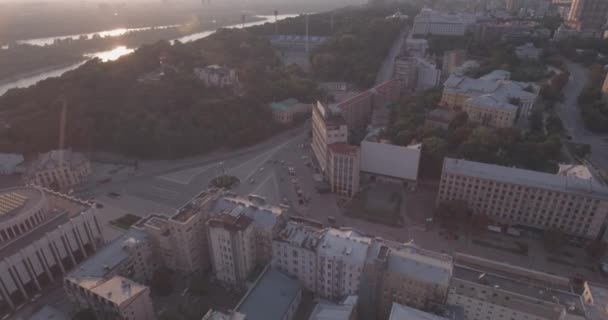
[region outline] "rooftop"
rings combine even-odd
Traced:
[[[544,317],[551,318],[560,313],[563,308],[567,313],[585,317],[585,309],[580,296],[573,293],[550,287],[548,283],[541,285],[505,275],[501,275],[490,273],[494,270],[481,270],[459,265],[454,265],[454,279],[472,282],[497,290],[514,294],[509,300],[500,297],[496,298],[488,296],[486,298],[493,303],[516,309],[524,310],[529,313]],[[539,301],[544,303],[534,303],[534,301]],[[464,291],[460,293],[466,294]]]
[[[174,215],[170,217],[171,220],[183,223],[187,222],[190,219],[197,214],[201,212],[202,207],[210,201],[214,201],[219,195],[219,191],[214,189],[210,189],[202,192],[196,197],[185,205],[178,209]]]
[[[45,306],[34,314],[29,317],[28,320],[69,320],[70,318],[64,313],[48,305],[45,305]]]
[[[418,279],[428,283],[433,283],[442,286],[448,286],[453,270],[452,257],[447,255],[422,249],[411,244],[407,244],[396,248],[391,248],[388,257],[388,270],[393,273],[398,273],[410,278]]]
[[[323,229],[318,227],[294,221],[289,221],[284,229],[280,231],[276,238],[274,240],[285,242],[290,244],[290,245],[311,250],[315,250],[319,243],[323,235]]]
[[[291,108],[300,104],[300,103],[297,99],[293,98],[288,99],[277,102],[270,103],[270,107],[275,110],[285,110]]]
[[[390,315],[388,320],[405,320],[403,319],[412,320],[449,320],[446,318],[442,317],[432,314],[416,309],[393,302]]]
[[[566,164],[559,164],[559,170],[557,174],[563,176],[569,176],[576,177],[582,179],[593,179],[593,176],[588,167],[584,165]]]
[[[282,320],[292,304],[297,297],[302,291],[302,287],[298,281],[273,268],[268,267],[256,281],[253,286],[241,300],[236,308],[238,312],[245,314],[247,320]]]
[[[347,261],[351,264],[356,265],[363,265],[365,261],[368,249],[372,241],[370,237],[364,235],[354,229],[346,228],[337,229],[333,228],[329,228],[325,234],[318,249],[318,253],[328,257],[338,257],[342,260]]]
[[[502,70],[496,70],[488,74],[477,79],[454,74],[450,75],[443,85],[446,92],[464,94],[474,96],[490,94],[499,101],[507,102],[511,98],[518,98],[524,100],[528,100],[536,98],[537,94],[527,91],[531,84],[508,80],[510,72]]]
[[[252,219],[255,226],[266,228],[271,228],[275,226],[284,210],[277,206],[268,205],[255,200],[256,198],[250,196],[249,199],[241,197],[225,197],[218,199],[211,210],[210,215],[215,216],[226,214],[237,217],[242,214]]]
[[[245,215],[240,215],[236,217],[228,214],[223,214],[216,217],[212,218],[208,221],[209,226],[219,228],[223,228],[227,230],[235,232],[238,231],[243,231],[251,225],[253,221],[252,219]]]
[[[113,277],[90,289],[91,292],[112,302],[119,306],[137,296],[147,290],[147,286],[135,282],[127,278],[119,276],[113,276]]]
[[[495,96],[486,94],[487,95],[483,95],[467,99],[464,104],[469,104],[495,110],[507,112],[515,114],[519,108],[517,106],[496,98]]]
[[[202,320],[246,320],[246,316],[243,314],[236,312],[230,312],[226,313],[218,311],[213,310],[209,310],[205,316],[203,316]]]
[[[431,111],[426,115],[426,119],[439,122],[448,123],[448,124],[451,122],[455,115],[455,113],[449,110],[445,109],[438,108]]]
[[[581,179],[573,176],[565,176],[535,171],[478,162],[448,158],[444,158],[443,171],[445,173],[468,176],[489,180],[493,180],[516,185],[539,188],[561,192],[576,193],[581,195],[598,197],[603,198],[608,198],[608,188],[592,180]]]
[[[37,206],[44,205],[46,198],[42,190],[32,187],[18,187],[16,188],[12,188],[0,190],[0,223],[5,222],[16,217],[21,213],[26,212]]]
[[[314,308],[308,320],[349,320],[357,304],[358,296],[347,296],[345,300],[338,304],[330,302],[322,301],[317,304]]]
[[[353,145],[346,143],[334,143],[327,145],[327,147],[331,152],[338,154],[349,155],[357,155],[359,151],[359,147],[355,145]]]
[[[130,257],[130,249],[139,244],[148,240],[147,235],[142,231],[136,229],[130,228],[125,234],[99,250],[66,275],[67,278],[85,288],[91,288],[96,286],[103,281],[105,276],[114,270]]]

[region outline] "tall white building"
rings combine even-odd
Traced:
[[[256,265],[255,257],[255,237],[252,222],[254,221],[245,215],[235,216],[225,214],[212,218],[207,222],[209,238],[210,253],[213,272],[216,278],[223,283],[229,286],[243,289],[247,278]]]
[[[332,109],[333,106],[325,106],[318,101],[313,107],[312,116],[312,149],[320,169],[324,172],[326,171],[328,155],[327,145],[335,143],[346,143],[348,140],[348,128],[344,119],[338,109]]]
[[[475,214],[484,214],[497,221],[509,224],[523,225],[540,229],[557,228],[570,235],[591,239],[599,238],[608,213],[608,188],[593,180],[583,179],[573,176],[565,176],[464,160],[445,158],[437,201],[437,205],[443,201],[456,200],[466,201],[470,210]]]
[[[465,33],[469,25],[475,22],[474,18],[468,15],[458,14],[444,14],[428,8],[423,8],[419,14],[414,19],[414,23],[412,31],[412,35],[418,35],[425,36],[429,34],[433,35],[450,36],[463,36]]]
[[[415,59],[416,63],[416,90],[421,91],[431,89],[439,85],[440,81],[441,74],[441,70],[438,69],[435,63],[427,59],[418,57]]]

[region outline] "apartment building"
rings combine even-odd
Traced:
[[[416,91],[422,91],[430,89],[438,86],[440,82],[441,74],[441,70],[438,69],[436,65],[432,60],[425,58],[415,57],[416,69]]]
[[[96,252],[104,244],[104,236],[97,217],[97,210],[90,204],[70,196],[37,187],[18,187],[0,190],[0,317],[7,315],[26,304],[33,298],[51,286],[54,281],[60,279],[78,264]]]
[[[502,101],[491,95],[482,95],[465,100],[463,105],[462,110],[467,113],[469,121],[487,126],[499,128],[509,128],[513,126],[517,117],[518,107],[505,101]]]
[[[150,297],[150,289],[146,286],[120,276],[113,276],[112,278],[96,281],[91,279],[87,284],[81,283],[79,289],[71,291],[71,298],[77,300],[82,308],[89,308],[93,310],[99,319],[140,320],[152,320],[156,319],[152,301]]]
[[[318,165],[322,172],[326,172],[327,168],[327,152],[328,154],[327,145],[335,143],[344,143],[348,141],[348,128],[345,121],[340,112],[334,105],[325,106],[319,102],[317,102],[312,111],[312,149]]]
[[[375,238],[369,248],[361,278],[361,288],[359,292],[361,317],[365,319],[387,319],[390,315],[392,306],[394,302],[418,308],[443,305],[446,299],[450,280],[453,272],[453,265],[451,256],[422,249],[410,243],[403,244]]]
[[[449,320],[449,318],[439,316],[413,308],[397,303],[393,303],[391,309],[390,314],[387,320]]]
[[[360,156],[360,151],[359,147],[345,143],[334,143],[327,146],[328,152],[328,170],[327,175],[332,192],[345,197],[352,197],[358,192],[359,188]]]
[[[465,319],[476,320],[499,319],[532,320],[560,320],[564,319],[579,320],[587,319],[582,295],[573,291],[572,283],[568,279],[544,273],[484,259],[465,255],[457,255],[455,259],[454,274],[452,278],[448,295],[448,303],[458,305],[464,308]]]
[[[440,103],[439,104],[452,110],[461,110],[468,99],[480,96],[491,96],[497,101],[510,104],[517,102],[519,117],[528,117],[531,113],[538,96],[538,88],[531,84],[509,80],[510,76],[509,72],[501,70],[496,70],[488,74],[477,79],[452,74],[445,82]]]
[[[448,75],[454,73],[457,67],[461,66],[465,62],[466,58],[466,51],[463,49],[455,49],[444,52],[443,56],[442,71],[443,75]]]
[[[66,190],[80,183],[86,177],[91,174],[91,166],[89,160],[82,154],[65,149],[63,150],[55,150],[39,155],[37,159],[30,165],[25,175],[25,181],[31,184],[43,187],[57,189]]]
[[[276,122],[284,124],[289,124],[293,122],[295,118],[302,117],[310,115],[312,104],[302,103],[296,99],[292,98],[281,101],[271,103],[270,107],[272,111],[273,118]]]
[[[600,31],[602,27],[604,27],[606,23],[606,18],[608,14],[608,2],[604,0],[573,0],[571,6],[567,21],[569,26],[578,30],[589,30]]]
[[[308,320],[357,320],[357,308],[358,296],[348,296],[338,303],[328,302],[330,301],[322,301],[315,305]]]
[[[400,83],[403,89],[412,89],[416,87],[416,61],[415,57],[407,53],[402,53],[395,58],[394,69],[394,78],[400,81]]]
[[[212,218],[207,222],[212,269],[215,277],[221,282],[226,285],[236,288],[244,289],[247,278],[254,268],[256,264],[255,245],[255,236],[253,226],[253,220],[245,215],[234,216],[227,214],[222,215]]]
[[[211,209],[210,216],[216,217],[221,215],[226,214],[236,217],[243,215],[251,218],[255,237],[255,251],[256,263],[261,266],[264,266],[271,262],[273,246],[272,241],[284,227],[287,222],[287,216],[282,208],[274,205],[267,204],[265,198],[250,194],[247,198],[234,195],[227,195],[219,198]]]
[[[272,267],[277,269],[297,279],[308,290],[312,292],[317,292],[317,248],[324,234],[324,229],[322,224],[317,222],[305,220],[293,220],[288,222],[286,226],[273,240],[273,244]]]
[[[463,160],[447,158],[444,161],[439,191],[437,198],[437,204],[447,200],[465,200],[473,214],[484,214],[498,222],[533,227],[539,229],[557,228],[570,235],[590,239],[595,239],[601,236],[600,232],[605,223],[608,207],[608,188],[592,180],[533,171]]]
[[[325,233],[317,249],[317,294],[322,297],[328,299],[340,299],[349,295],[356,295],[359,291],[361,274],[364,266],[368,248],[371,243],[372,239],[355,230],[346,228],[340,229],[328,229]]]
[[[82,308],[91,308],[99,318],[143,320],[156,318],[149,295],[149,289],[144,285],[140,284],[150,280],[155,269],[159,266],[154,257],[154,248],[149,236],[139,230],[131,228],[122,236],[101,249],[67,274],[64,279],[64,289],[70,301]]]
[[[412,34],[415,36],[438,35],[443,36],[463,36],[467,30],[468,26],[475,22],[474,18],[468,15],[460,14],[444,14],[428,8],[423,8],[419,14],[414,19],[414,24],[412,30]]]

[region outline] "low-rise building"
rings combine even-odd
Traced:
[[[437,205],[443,201],[458,200],[466,201],[470,210],[475,214],[484,214],[499,222],[530,227],[541,230],[548,229],[558,229],[570,235],[590,239],[596,239],[602,236],[602,229],[608,213],[608,189],[594,180],[582,179],[571,176],[565,176],[464,160],[445,158],[437,201]]]
[[[236,70],[221,66],[217,65],[210,65],[205,67],[198,67],[194,69],[194,73],[200,80],[204,82],[205,86],[210,87],[218,87],[222,88],[227,87],[233,87],[239,84],[239,79]]]
[[[502,70],[496,70],[491,73],[476,79],[453,74],[445,81],[440,104],[453,110],[460,110],[468,99],[484,95],[491,96],[496,100],[504,103],[517,104],[518,108],[518,116],[527,118],[531,113],[538,96],[539,89],[535,86],[531,84],[509,80],[510,73]]]
[[[545,273],[517,267],[476,257],[458,254],[455,258],[454,274],[450,286],[448,297],[448,303],[463,306],[465,318],[473,320],[485,320],[489,315],[493,319],[513,319],[518,320],[531,319],[546,320],[553,319],[563,320],[567,319],[580,320],[587,319],[584,304],[581,294],[573,292],[570,280]]]
[[[335,303],[327,301],[322,301],[316,304],[308,320],[357,320],[357,306],[358,296],[348,296],[339,303]]]
[[[25,181],[29,183],[47,188],[66,190],[73,187],[78,184],[86,177],[91,174],[91,166],[89,160],[82,154],[65,149],[63,150],[55,150],[39,155],[37,159],[33,161],[28,170],[25,177]]]
[[[453,36],[464,36],[467,29],[475,20],[467,15],[461,14],[444,14],[428,8],[423,8],[420,12],[414,19],[414,23],[412,31],[412,35],[417,35],[424,36],[428,35]]]
[[[96,208],[88,203],[66,195],[35,187],[21,187],[0,190],[0,316],[4,316],[21,307],[34,297],[50,287],[55,280],[60,280],[64,275],[89,256],[93,255],[104,242],[103,231],[98,220]]]
[[[465,100],[462,110],[467,113],[469,121],[492,127],[501,128],[509,128],[513,126],[517,117],[518,107],[507,102],[499,100],[491,95],[482,95]]]
[[[246,320],[289,320],[293,319],[296,312],[301,301],[302,293],[302,287],[298,281],[290,277],[278,270],[271,267],[266,267],[262,273],[250,289],[240,301],[235,309],[240,313],[244,314]]]
[[[359,147],[345,143],[334,143],[327,146],[328,150],[328,168],[327,175],[332,192],[345,197],[352,197],[358,192],[359,188],[360,156],[360,151]]]
[[[222,215],[212,218],[207,222],[212,269],[215,277],[224,284],[235,288],[244,289],[248,276],[256,266],[255,255],[255,237],[252,223],[252,219],[244,215],[234,216],[227,214]]]
[[[289,124],[293,122],[295,118],[309,115],[313,104],[301,103],[296,99],[291,98],[278,102],[274,102],[269,105],[271,109],[273,114],[273,119],[277,122],[284,124]]]
[[[0,153],[0,175],[8,175],[16,173],[17,168],[20,164],[24,162],[24,157],[20,154],[12,154]]]

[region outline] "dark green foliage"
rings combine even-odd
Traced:
[[[578,106],[581,112],[581,115],[587,128],[593,132],[598,133],[608,133],[608,106],[602,98],[601,87],[604,80],[604,73],[600,65],[593,65],[591,68],[589,83],[580,94],[578,98]]]

